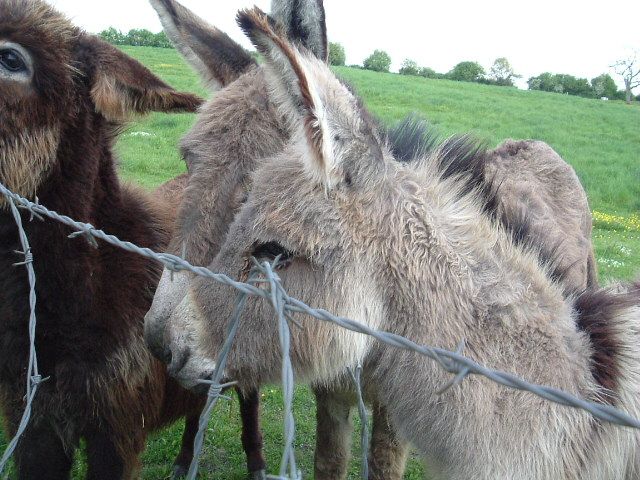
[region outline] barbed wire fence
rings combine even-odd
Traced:
[[[30,212],[30,220],[43,221],[45,217],[69,226],[73,231],[69,238],[83,237],[96,247],[98,240],[159,262],[173,272],[186,271],[234,288],[238,294],[224,345],[218,357],[212,378],[203,382],[209,384],[209,397],[200,419],[199,430],[195,440],[194,457],[187,478],[195,480],[204,442],[204,436],[212,411],[220,398],[226,398],[222,392],[235,383],[220,383],[246,301],[249,295],[265,298],[273,307],[277,318],[282,355],[282,382],[284,397],[284,445],[279,475],[266,477],[275,480],[299,480],[302,473],[297,469],[294,449],[295,425],[292,405],[294,382],[292,363],[289,354],[289,323],[299,325],[293,317],[295,313],[306,315],[373,338],[387,345],[421,354],[437,362],[443,370],[453,375],[452,379],[437,392],[442,393],[464,381],[469,375],[479,375],[505,387],[529,392],[551,402],[586,411],[599,420],[620,426],[640,429],[640,421],[612,406],[588,401],[552,387],[533,384],[509,373],[491,369],[463,356],[464,340],[455,351],[417,344],[399,335],[373,329],[350,319],[334,315],[325,310],[313,308],[287,294],[275,270],[277,259],[272,263],[255,261],[247,282],[239,282],[203,267],[194,266],[178,256],[157,252],[123,241],[92,226],[59,214],[10,191],[0,183],[0,194],[7,199],[15,220],[23,250],[15,253],[24,255],[24,261],[16,264],[27,268],[30,288],[29,300],[30,312],[29,324],[30,348],[25,411],[16,434],[7,447],[0,463],[0,474],[4,471],[22,435],[27,427],[39,384],[45,380],[39,375],[35,345],[36,316],[35,275],[32,265],[34,261],[18,208]],[[367,444],[368,440],[366,412],[361,390],[360,366],[352,374],[358,399],[358,406],[364,430],[361,436],[363,459],[363,478],[367,478]],[[259,284],[269,286],[262,289]]]

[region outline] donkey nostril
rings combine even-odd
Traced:
[[[168,364],[168,371],[170,375],[174,376],[183,369],[187,362],[189,357],[189,349],[185,349],[176,353],[175,355],[173,351],[170,352],[171,361]]]
[[[172,360],[172,352],[170,348],[169,347],[165,347],[162,352],[162,354],[160,360],[164,362],[164,363],[168,365],[171,364]]]
[[[159,344],[155,341],[150,341],[147,338],[147,348],[151,351],[152,355],[162,362],[166,364],[171,363],[172,359],[172,353],[170,347]]]

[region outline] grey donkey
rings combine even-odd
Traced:
[[[258,158],[272,154],[281,149],[289,135],[287,123],[267,99],[263,75],[256,71],[254,62],[239,45],[176,2],[152,1],[162,20],[165,30],[181,52],[212,88],[227,87],[202,110],[198,123],[183,141],[183,152],[189,166],[191,200],[184,203],[181,216],[182,228],[174,242],[175,250],[183,252],[194,263],[207,264],[213,259],[250,182],[249,173],[255,169]],[[480,175],[502,178],[502,187],[498,193],[499,205],[508,218],[521,209],[536,220],[529,234],[552,244],[562,237],[567,254],[562,259],[573,273],[566,280],[579,288],[588,284],[587,265],[593,257],[590,239],[590,215],[585,195],[572,169],[550,148],[542,142],[521,142],[509,141],[491,153],[487,161],[477,163],[486,168]],[[339,382],[329,387],[320,384],[314,387],[318,406],[318,427],[316,457],[316,478],[345,478],[351,429],[351,408],[355,397],[350,388],[339,388]],[[397,479],[402,477],[406,447],[391,430],[383,407],[374,401],[372,450],[370,460],[371,478]],[[296,16],[294,8],[275,1],[272,9],[275,13],[286,11],[278,16],[284,24],[306,25],[307,34],[297,34],[297,39],[306,38],[318,58],[326,57],[326,39],[323,10],[308,8],[305,20],[286,20]],[[425,151],[432,144],[423,123],[409,120],[389,133],[389,139],[398,158],[405,161]],[[170,283],[166,272],[148,318],[159,326],[183,296],[189,278],[185,275]],[[249,427],[243,437],[251,466],[261,442],[251,442],[257,425],[249,420]],[[257,412],[257,407],[249,407],[244,411]],[[296,37],[289,26],[289,37]],[[253,392],[248,398],[258,398]]]
[[[283,151],[261,161],[252,176],[250,191],[209,268],[235,278],[248,279],[251,257],[268,260],[278,253],[285,259],[278,271],[284,288],[293,297],[376,328],[406,336],[414,342],[451,348],[465,338],[467,355],[482,364],[620,408],[637,417],[640,412],[639,297],[636,286],[616,291],[594,288],[572,293],[562,281],[562,267],[518,232],[527,231],[526,217],[519,229],[507,230],[499,219],[499,209],[490,191],[475,184],[473,169],[460,166],[442,148],[408,165],[396,162],[361,103],[323,63],[292,45],[269,18],[256,9],[239,15],[241,25],[264,56],[272,99],[288,117],[295,132]],[[330,385],[348,368],[365,362],[369,380],[399,433],[419,449],[439,479],[635,479],[640,475],[638,433],[595,421],[589,414],[471,377],[438,397],[435,393],[450,377],[434,363],[420,356],[376,343],[367,337],[313,319],[299,318],[303,328],[291,330],[291,355],[297,379]],[[226,287],[196,278],[167,322],[164,340],[178,362],[172,372],[187,386],[209,375],[224,338],[235,295]],[[281,370],[278,334],[270,306],[260,299],[249,300],[225,373],[246,388],[278,381]]]
[[[201,110],[195,126],[182,140],[182,153],[189,170],[188,181],[179,215],[177,232],[172,241],[171,250],[193,263],[206,265],[211,262],[217,253],[235,214],[241,205],[250,182],[250,175],[261,159],[282,150],[291,135],[288,120],[270,100],[264,74],[247,52],[225,34],[173,0],[151,0],[169,37],[188,62],[197,70],[211,90],[222,88]],[[344,394],[318,387],[318,426],[315,479],[334,479],[346,477],[349,449],[341,432],[350,431],[350,425],[343,425],[345,420],[350,421],[351,400],[344,406]],[[309,48],[316,57],[326,61],[327,45],[324,12],[321,1],[296,2],[276,0],[271,7],[274,14],[288,30],[288,37]],[[188,274],[165,271],[148,315],[147,336],[151,348],[159,358],[171,361],[161,344],[163,333],[162,324],[183,297],[190,278]],[[393,480],[401,478],[404,470],[404,447],[390,428],[381,406],[376,406],[373,448],[379,453],[372,455],[371,468],[372,478]],[[252,389],[240,394],[243,423],[243,443],[247,456],[249,470],[256,479],[264,476],[264,460],[260,451],[262,444],[257,420],[258,398],[256,390]],[[341,414],[346,408],[347,416],[343,418]]]

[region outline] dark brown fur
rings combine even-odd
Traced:
[[[204,400],[185,391],[167,376],[165,367],[144,349],[143,318],[151,302],[161,270],[159,264],[100,242],[97,250],[83,239],[68,240],[69,229],[50,220],[30,222],[24,213],[23,221],[33,255],[36,275],[37,311],[36,345],[41,375],[48,378],[38,392],[27,432],[19,444],[15,457],[20,479],[67,479],[74,451],[82,437],[86,440],[90,478],[133,478],[147,433],[186,415],[197,416]],[[162,251],[167,246],[173,227],[172,211],[163,201],[119,183],[112,148],[120,120],[129,112],[195,110],[201,101],[195,96],[176,92],[139,64],[98,39],[82,32],[43,2],[36,0],[0,0],[0,39],[21,45],[33,57],[34,73],[29,85],[0,80],[0,141],[15,148],[14,165],[30,161],[30,133],[37,129],[57,132],[57,141],[33,175],[38,179],[32,192],[45,206],[144,247]],[[20,259],[13,252],[20,249],[16,227],[9,211],[0,203],[0,390],[2,409],[9,434],[14,435],[24,406],[25,376],[28,353],[28,284],[25,269],[11,266]],[[188,445],[180,462],[190,460]],[[5,182],[4,171],[0,170],[0,181]]]
[[[612,320],[624,310],[638,303],[638,291],[632,287],[628,293],[622,293],[614,294],[605,289],[590,290],[583,293],[576,299],[575,306],[578,315],[577,326],[588,335],[593,349],[592,356],[592,374],[597,383],[604,388],[611,394],[606,396],[605,400],[614,405],[616,398],[610,396],[618,390],[618,380],[620,376],[620,360],[622,353],[617,340],[618,336],[614,330]]]

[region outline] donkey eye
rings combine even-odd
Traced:
[[[14,72],[18,72],[25,71],[27,68],[25,62],[20,54],[16,51],[12,49],[6,49],[4,50],[0,50],[0,63],[3,67],[9,71]]]
[[[334,141],[339,142],[342,140],[340,136],[341,135],[335,134],[333,138]]]
[[[345,177],[344,181],[346,186],[349,187],[351,187],[353,184],[352,178],[350,174],[346,174]]]

